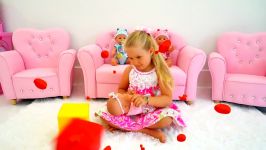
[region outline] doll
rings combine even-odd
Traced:
[[[158,30],[154,32],[154,38],[156,41],[159,47],[159,50],[165,59],[166,62],[169,67],[172,66],[172,59],[170,57],[171,52],[175,49],[174,48],[172,44],[171,43],[168,31],[167,29],[163,30],[159,29],[156,29]]]
[[[115,44],[112,50],[112,54],[111,57],[112,57],[111,61],[111,65],[113,65],[114,66],[119,64],[122,65],[127,63],[127,55],[123,47],[123,43],[127,37],[128,35],[127,29],[121,28],[117,28],[117,30],[114,36]]]
[[[109,113],[116,116],[124,114],[129,115],[127,116],[135,115],[143,113],[151,112],[155,110],[155,108],[149,105],[145,105],[141,107],[137,107],[132,104],[134,103],[131,103],[131,97],[133,96],[132,94],[124,93],[125,94],[111,92],[109,95],[109,98],[107,102],[107,109]]]

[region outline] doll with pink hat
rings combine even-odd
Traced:
[[[169,67],[172,66],[172,59],[170,57],[171,52],[175,49],[174,48],[172,44],[171,43],[169,34],[167,29],[161,30],[163,29],[157,29],[154,33],[154,35],[153,33],[154,38],[159,46],[159,52],[161,52],[161,53],[165,59],[166,62]]]
[[[121,28],[117,28],[116,32],[114,36],[115,44],[112,50],[112,54],[111,65],[115,66],[116,65],[121,64],[119,65],[123,65],[127,63],[127,55],[123,47],[123,44],[128,35],[127,29]]]

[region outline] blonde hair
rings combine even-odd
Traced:
[[[138,30],[131,33],[126,40],[124,46],[125,48],[132,47],[140,47],[148,51],[152,49],[154,50],[151,55],[152,55],[152,62],[155,67],[158,77],[159,81],[162,81],[159,83],[162,83],[164,87],[168,88],[172,90],[173,88],[173,79],[169,69],[163,57],[160,53],[154,53],[159,51],[158,46],[154,38],[148,33],[144,31],[138,31]]]

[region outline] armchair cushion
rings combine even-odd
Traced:
[[[265,105],[266,101],[265,91],[266,87],[266,78],[262,76],[251,75],[241,74],[227,74],[224,87],[224,91],[223,95],[225,100],[231,102],[236,102],[240,104],[252,105],[256,105],[260,106],[261,105]]]
[[[12,77],[13,81],[13,85],[16,93],[17,98],[21,98],[25,97],[30,98],[38,98],[45,97],[47,94],[52,97],[55,96],[57,96],[59,93],[59,87],[58,83],[57,70],[54,68],[37,68],[33,69],[30,69],[17,73]],[[43,90],[38,88],[34,83],[34,81],[36,78],[40,78],[44,80],[47,84],[47,85],[46,89]]]
[[[112,83],[119,84],[121,77],[127,65],[121,65],[113,66],[109,64],[103,64],[102,66],[97,69],[96,70],[96,81],[99,83]]]

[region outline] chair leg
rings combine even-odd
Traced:
[[[17,104],[17,100],[15,99],[11,99],[10,102],[12,105],[16,105]]]
[[[192,105],[193,103],[193,101],[186,101],[184,102],[188,105]]]
[[[215,104],[221,103],[221,101],[217,100],[213,100]]]
[[[69,98],[68,96],[63,96],[63,100],[65,100]]]

